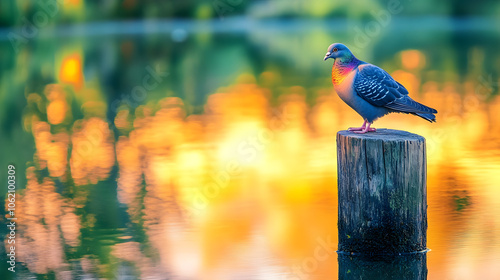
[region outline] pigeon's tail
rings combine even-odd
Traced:
[[[436,116],[434,114],[428,113],[413,113],[416,115],[432,123],[432,122],[436,122]]]

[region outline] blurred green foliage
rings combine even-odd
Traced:
[[[228,16],[246,16],[254,18],[286,18],[293,17],[334,18],[352,18],[357,19],[370,17],[374,12],[393,6],[402,8],[398,15],[405,16],[427,16],[432,15],[461,17],[468,16],[488,16],[492,17],[500,14],[500,2],[496,0],[469,1],[465,0],[446,0],[442,1],[422,0],[418,1],[404,0],[363,0],[341,1],[307,0],[262,0],[258,1],[238,0],[148,0],[110,0],[106,1],[90,0],[20,0],[16,1],[1,1],[0,6],[0,26],[24,26],[26,22],[45,21],[43,13],[48,14],[47,25],[109,20],[165,19],[174,18],[183,18],[198,19],[221,18]]]

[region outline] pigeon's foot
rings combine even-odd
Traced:
[[[365,120],[365,121],[361,127],[357,128],[357,127],[347,129],[355,133],[363,134],[369,132],[375,132],[376,130],[377,129],[373,128],[370,127],[372,123],[370,123]],[[366,125],[367,124],[369,125]]]
[[[374,128],[370,128],[368,127],[362,130],[357,131],[353,131],[354,133],[363,134],[369,132],[376,132],[376,129]]]
[[[367,121],[365,120],[361,127],[352,127],[348,128],[348,131],[363,131],[366,127]]]

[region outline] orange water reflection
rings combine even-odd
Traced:
[[[82,58],[80,54],[74,53],[76,54],[71,54],[63,58],[59,73],[59,80],[63,83],[72,84],[78,91],[82,87],[83,83],[82,62]]]
[[[45,178],[42,182],[38,182],[35,168],[31,167],[27,169],[27,178],[28,182],[23,194],[18,200],[23,202],[17,204],[18,226],[18,232],[20,236],[16,238],[16,243],[17,253],[20,261],[26,264],[29,270],[34,273],[45,274],[54,271],[58,277],[63,277],[64,272],[68,267],[68,261],[65,256],[64,246],[76,247],[79,243],[81,223],[80,222],[80,217],[75,214],[75,207],[72,201],[65,199],[56,191],[54,183],[50,178]]]
[[[281,95],[276,105],[271,105],[271,91],[259,86],[256,79],[245,77],[246,82],[224,88],[209,96],[203,114],[187,116],[182,100],[172,96],[134,108],[121,107],[113,121],[120,135],[115,137],[102,111],[103,103],[84,101],[88,113],[83,119],[73,120],[68,93],[57,85],[48,85],[46,96],[30,93],[24,120],[24,127],[33,133],[36,149],[33,166],[28,168],[28,184],[20,203],[20,258],[34,274],[63,270],[69,261],[63,246],[78,247],[83,217],[74,210],[88,203],[85,194],[63,197],[55,190],[54,180],[59,180],[65,187],[93,185],[108,178],[116,160],[118,165],[117,186],[118,201],[124,205],[132,223],[144,227],[148,244],[127,240],[110,246],[109,255],[119,261],[133,264],[139,277],[159,278],[167,274],[176,279],[334,279],[339,271],[335,249],[327,246],[337,242],[336,149],[335,139],[336,131],[361,123],[361,118],[341,101],[330,88],[318,90],[313,106],[306,102],[305,89],[298,86],[287,89],[289,94]],[[433,250],[428,257],[429,279],[452,279],[489,278],[497,271],[495,259],[500,260],[500,219],[491,209],[500,209],[500,172],[500,135],[494,132],[500,130],[500,95],[487,101],[472,82],[439,84],[435,82],[422,83],[416,70],[425,65],[425,57],[416,50],[401,53],[404,68],[392,74],[410,89],[415,99],[436,108],[439,112],[437,124],[430,124],[413,116],[391,115],[376,122],[375,126],[406,130],[426,136],[428,152],[429,247]],[[69,64],[63,72],[67,83],[79,83]],[[80,260],[83,266],[89,262],[87,256]],[[49,176],[41,175],[46,168]]]

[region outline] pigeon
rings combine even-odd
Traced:
[[[370,127],[375,120],[389,113],[403,113],[416,115],[430,122],[435,122],[437,110],[433,109],[415,101],[408,96],[408,91],[403,85],[396,81],[384,70],[374,65],[358,60],[344,44],[338,43],[330,45],[324,58],[324,62],[331,57],[334,61],[332,72],[332,82],[335,90],[342,100],[364,118],[364,124],[360,127],[352,127],[348,130],[357,133],[376,132],[375,128]]]

